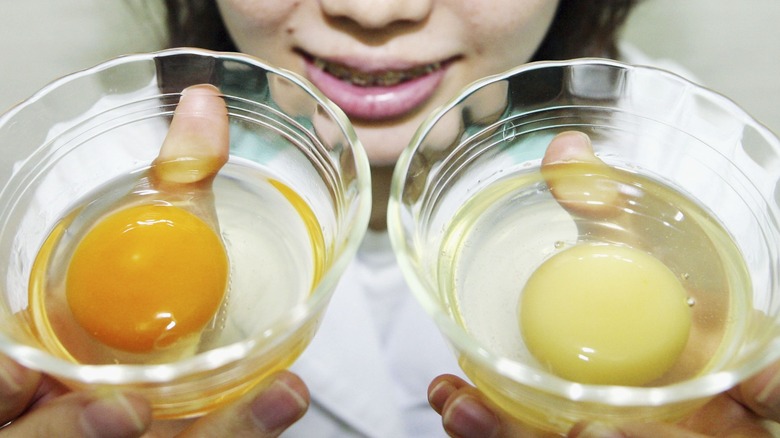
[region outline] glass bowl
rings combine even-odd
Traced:
[[[491,400],[522,421],[544,430],[563,432],[580,419],[612,422],[677,420],[780,357],[780,257],[777,244],[780,240],[780,140],[727,98],[665,71],[598,59],[579,59],[570,61],[533,63],[478,81],[426,120],[398,161],[393,178],[388,215],[389,233],[402,269],[414,293],[451,344],[464,372]],[[583,243],[628,246],[650,254],[669,268],[686,291],[691,317],[690,332],[678,359],[664,375],[642,383],[589,382],[565,378],[526,346],[527,335],[548,343],[549,335],[521,328],[522,291],[530,275],[551,256]],[[620,193],[619,205],[582,198],[604,208],[599,215],[577,215],[557,202],[539,168],[551,138],[564,131],[580,131],[591,138],[595,154],[615,171],[604,181]],[[664,327],[670,320],[655,314],[653,327]],[[634,339],[639,351],[652,339]]]
[[[191,49],[174,49],[155,53],[124,56],[57,80],[0,118],[0,144],[3,150],[0,166],[0,273],[2,280],[0,351],[25,366],[44,372],[75,388],[93,388],[107,385],[137,391],[151,400],[156,418],[180,418],[202,414],[241,395],[268,374],[290,365],[311,340],[336,285],[366,230],[370,207],[370,176],[367,158],[344,114],[302,78],[248,56]],[[123,193],[147,170],[158,153],[183,88],[204,82],[218,87],[227,106],[230,126],[230,157],[213,182],[214,208],[230,263],[229,289],[218,314],[202,332],[199,343],[183,354],[148,358],[102,352],[94,339],[67,322],[67,311],[53,310],[61,300],[62,254],[35,260],[55,227],[69,211],[103,202],[101,198]],[[68,229],[55,239],[68,239]]]

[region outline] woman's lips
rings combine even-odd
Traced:
[[[416,108],[432,96],[443,78],[449,63],[436,63],[396,70],[392,69],[385,69],[373,72],[362,71],[340,64],[306,57],[306,69],[309,80],[351,118],[370,120],[388,119],[401,116]]]

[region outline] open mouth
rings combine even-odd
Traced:
[[[400,64],[395,68],[379,68],[370,66],[362,69],[343,63],[304,54],[306,77],[326,96],[342,109],[351,119],[372,120],[387,120],[408,114],[419,108],[435,94],[455,58],[406,68]]]
[[[345,65],[331,62],[325,60],[320,58],[312,58],[314,66],[339,79],[361,87],[388,87],[397,85],[432,73],[442,69],[442,62],[436,62],[407,69],[401,70],[388,70],[373,72],[360,71]]]

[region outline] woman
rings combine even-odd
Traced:
[[[411,298],[396,267],[385,231],[386,198],[394,162],[424,117],[472,80],[533,60],[588,56],[619,57],[615,42],[619,28],[636,1],[627,0],[588,2],[573,0],[301,0],[230,0],[206,1],[166,0],[172,46],[195,46],[218,50],[239,50],[304,75],[345,111],[352,121],[371,161],[374,196],[371,229],[355,262],[336,293],[320,332],[293,369],[303,380],[288,372],[279,374],[236,403],[195,422],[181,436],[238,435],[276,436],[302,415],[312,396],[310,411],[288,431],[293,436],[442,436],[441,420],[447,433],[459,437],[516,436],[530,432],[495,408],[462,379],[449,374],[459,371],[432,324]],[[28,436],[53,431],[59,436],[81,435],[85,430],[97,436],[137,436],[150,424],[149,412],[143,400],[131,394],[70,393],[46,379],[8,362],[0,362],[0,379],[10,397],[1,398],[0,411],[8,421],[17,418],[4,432]],[[778,369],[771,369],[705,408],[683,426],[708,434],[723,432],[716,425],[758,430],[758,415],[780,419]],[[688,436],[682,426],[658,425],[623,429],[632,436]],[[572,434],[601,432],[603,436],[622,436],[602,426],[577,425]],[[426,390],[433,410],[427,405]]]

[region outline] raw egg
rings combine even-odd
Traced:
[[[529,351],[552,372],[564,378],[581,383],[636,386],[646,384],[664,375],[677,361],[687,342],[691,325],[691,314],[685,289],[671,270],[659,260],[648,253],[626,246],[610,244],[581,243],[558,253],[546,260],[531,276],[524,287],[519,305],[519,318],[523,339]]]
[[[110,213],[96,223],[76,246],[68,267],[66,279],[66,298],[74,318],[91,336],[110,347],[133,353],[144,353],[168,347],[180,340],[199,333],[215,315],[224,298],[228,276],[228,258],[221,239],[211,226],[199,217],[183,208],[162,202],[128,207]]]

